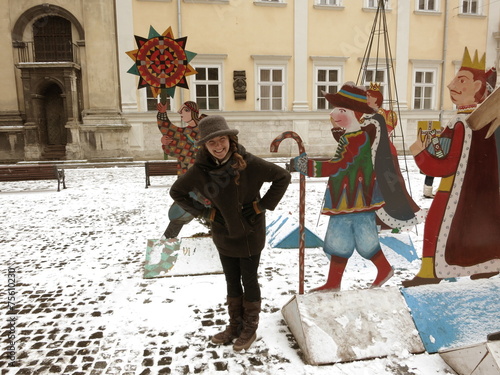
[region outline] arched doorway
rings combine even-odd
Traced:
[[[71,158],[81,158],[78,128],[81,122],[82,94],[80,57],[79,51],[85,40],[84,30],[78,19],[70,11],[58,6],[44,3],[26,10],[16,21],[12,31],[13,46],[18,49],[19,64],[15,66],[21,70],[20,78],[22,82],[25,114],[24,129],[24,160],[53,160]]]
[[[43,159],[64,159],[66,154],[67,132],[65,125],[67,121],[67,115],[65,110],[65,106],[63,93],[59,85],[52,83],[47,86],[41,93],[41,109],[40,114],[42,118],[40,120],[40,129],[41,139],[44,145],[42,156]]]

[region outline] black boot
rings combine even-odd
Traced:
[[[229,318],[229,323],[224,331],[218,333],[212,337],[211,341],[216,344],[226,344],[232,342],[232,340],[239,336],[239,334],[242,328],[243,304],[243,297],[242,296],[238,297],[227,297],[228,310]]]
[[[244,349],[248,349],[255,340],[256,338],[256,331],[258,327],[259,321],[259,316],[261,309],[261,301],[254,302],[250,302],[243,300],[243,330],[234,344],[233,349],[236,351],[240,351]]]

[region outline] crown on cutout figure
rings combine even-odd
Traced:
[[[370,85],[369,89],[367,90],[376,91],[380,91],[380,88],[381,84],[375,82],[371,82]]]
[[[475,69],[479,70],[484,71],[486,66],[486,57],[484,53],[480,61],[478,58],[478,52],[476,49],[474,56],[474,60],[472,60],[467,47],[465,47],[465,49],[462,61],[462,68],[466,68]]]

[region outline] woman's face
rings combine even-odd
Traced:
[[[223,160],[225,158],[229,151],[230,144],[228,136],[218,136],[220,137],[215,137],[207,141],[206,144],[207,149],[212,156],[219,160]]]

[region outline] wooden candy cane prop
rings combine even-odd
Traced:
[[[304,265],[305,243],[305,232],[304,228],[305,216],[305,176],[300,173],[299,208],[299,294],[304,294]],[[296,133],[292,131],[286,131],[275,138],[270,145],[270,152],[277,152],[280,144],[285,138],[292,138],[297,142],[299,149],[299,154],[305,153],[305,149],[301,137]]]

